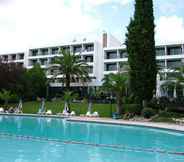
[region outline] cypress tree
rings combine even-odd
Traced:
[[[130,67],[130,85],[132,93],[137,100],[137,101],[141,103],[145,103],[152,99],[154,90],[155,90],[156,84],[156,75],[157,71],[156,64],[155,43],[154,36],[154,22],[153,5],[153,1],[151,0],[135,0],[135,8],[134,17],[130,20],[130,24],[127,28],[128,31],[126,35],[126,43],[128,55],[128,60]]]

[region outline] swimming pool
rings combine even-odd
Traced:
[[[184,156],[182,153],[184,152],[184,134],[180,132],[158,129],[142,127],[113,125],[93,123],[75,122],[68,121],[64,119],[31,117],[13,116],[0,116],[0,162],[78,162],[151,162],[184,162]]]

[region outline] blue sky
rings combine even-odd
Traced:
[[[123,42],[125,37],[126,29],[134,10],[134,0],[0,0],[0,53],[7,52],[20,51],[28,48],[40,46],[59,44],[63,42],[70,41],[75,38],[81,37],[92,37],[101,34],[104,30],[114,35]],[[155,33],[156,33],[155,37],[157,44],[163,43],[184,42],[184,0],[153,0],[154,4],[155,26],[156,24]]]

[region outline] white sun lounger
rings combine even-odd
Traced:
[[[0,107],[0,113],[4,113],[4,108]]]
[[[184,123],[184,118],[172,118],[172,120],[173,120],[177,123],[181,125],[183,125]]]
[[[50,110],[46,110],[48,111],[44,114],[48,115],[52,115],[52,111]]]

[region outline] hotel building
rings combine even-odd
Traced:
[[[0,57],[3,62],[14,62],[23,66],[28,69],[32,68],[34,64],[39,63],[41,67],[46,69],[48,65],[50,65],[55,56],[58,56],[59,52],[61,48],[69,51],[77,55],[80,55],[81,59],[85,60],[89,66],[89,76],[91,77],[91,81],[85,85],[88,86],[92,86],[96,87],[102,85],[102,80],[104,76],[110,73],[116,73],[121,65],[128,61],[128,55],[126,51],[126,47],[119,41],[111,35],[106,33],[102,33],[104,34],[98,39],[94,40],[89,40],[85,38],[81,40],[75,40],[70,43],[66,44],[62,44],[58,46],[54,46],[29,49],[26,51],[16,53],[6,54],[0,54]],[[164,80],[172,69],[181,65],[184,61],[184,43],[177,43],[175,44],[156,45],[156,57],[157,63],[160,68],[161,80]],[[55,82],[50,84],[53,87],[61,87],[62,85],[59,75]],[[72,83],[72,86],[86,86],[79,83]],[[47,73],[48,78],[52,77],[52,72]]]

